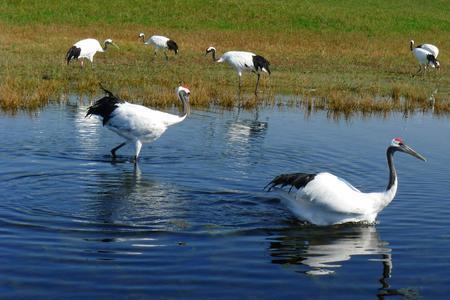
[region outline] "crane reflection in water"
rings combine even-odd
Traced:
[[[320,276],[332,275],[347,262],[357,256],[368,256],[370,262],[380,262],[381,267],[378,280],[381,285],[376,294],[378,299],[384,299],[389,296],[404,296],[416,298],[418,293],[416,289],[406,288],[395,289],[391,287],[389,282],[392,275],[393,264],[392,251],[388,243],[380,238],[375,226],[350,224],[344,225],[322,227],[307,225],[300,225],[296,221],[293,226],[283,229],[277,233],[277,237],[270,241],[269,251],[272,263],[286,266],[299,273],[315,277]]]

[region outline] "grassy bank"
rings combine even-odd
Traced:
[[[261,102],[273,104],[279,94],[296,95],[295,100],[306,106],[313,102],[328,110],[402,110],[413,107],[428,109],[431,94],[436,112],[450,113],[449,97],[450,73],[448,66],[450,43],[450,21],[446,12],[450,11],[450,4],[445,1],[401,1],[393,3],[389,1],[261,1],[149,1],[137,0],[66,2],[46,0],[42,1],[1,1],[0,6],[0,106],[3,110],[32,109],[45,105],[49,101],[61,101],[71,94],[87,95],[94,98],[99,95],[98,82],[102,83],[123,98],[148,105],[162,106],[175,103],[173,89],[181,79],[192,89],[192,105],[207,106],[213,103],[227,107],[235,105],[237,96],[237,73],[225,65],[213,64],[210,57],[203,57],[206,46],[215,45],[219,53],[229,50],[249,50],[269,58],[274,72],[270,78],[263,76],[260,87],[261,95],[257,100],[251,95],[255,82],[255,75],[245,74],[243,79],[243,103],[249,107]],[[112,38],[121,48],[95,55],[95,67],[80,68],[76,62],[66,67],[63,56],[74,42],[87,37],[101,39]],[[417,71],[417,63],[409,50],[409,39],[414,39],[416,43],[429,42],[438,45],[440,49],[441,70],[417,77],[411,77]],[[180,45],[180,54],[166,63],[162,55],[153,60],[151,48],[144,45],[136,39],[139,32],[168,35]]]

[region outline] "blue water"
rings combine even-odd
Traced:
[[[51,106],[36,114],[0,115],[0,298],[13,299],[237,299],[447,299],[450,288],[450,124],[448,119],[419,114],[406,117],[400,114],[335,120],[320,112],[307,117],[300,109],[266,108],[258,112],[234,111],[196,111],[184,122],[170,129],[157,142],[143,147],[137,168],[130,161],[134,149],[125,147],[119,150],[117,162],[111,162],[109,150],[121,142],[120,138],[103,127],[96,118],[84,118],[87,107],[76,103]],[[426,163],[400,153],[395,156],[399,177],[399,190],[396,198],[379,216],[376,225],[352,225],[317,227],[299,222],[275,196],[261,189],[279,173],[329,171],[347,180],[363,191],[378,191],[386,187],[388,178],[385,150],[391,139],[399,136],[429,159]]]

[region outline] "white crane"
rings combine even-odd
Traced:
[[[326,225],[339,224],[349,222],[364,222],[373,223],[379,212],[383,210],[393,199],[397,191],[398,182],[396,170],[393,161],[393,156],[395,152],[400,151],[411,155],[425,162],[425,158],[410,147],[405,144],[401,138],[394,138],[387,150],[387,159],[390,173],[389,180],[386,190],[382,192],[363,193],[344,180],[332,174],[325,172],[314,174],[299,173],[287,174],[283,174],[276,177],[267,185],[269,191],[278,186],[282,187],[277,189],[290,210],[300,219],[318,225]],[[293,186],[299,189],[294,196],[290,192]],[[289,192],[282,190],[283,186],[291,186]]]
[[[100,44],[96,39],[89,38],[85,39],[79,41],[72,46],[67,52],[66,57],[67,65],[73,59],[79,59],[86,58],[93,64],[93,59],[96,52],[105,52],[110,44],[118,48],[120,48],[110,39],[105,39],[103,48]],[[81,66],[83,68],[83,60],[80,60]]]
[[[236,69],[239,77],[239,91],[241,87],[241,77],[243,71],[249,71],[253,72],[257,74],[257,79],[255,91],[255,95],[257,95],[257,91],[260,78],[260,72],[262,71],[267,73],[270,75],[271,72],[269,68],[270,63],[263,57],[250,52],[240,51],[229,51],[223,54],[220,58],[216,60],[216,48],[210,47],[206,49],[205,56],[212,52],[212,57],[213,61],[219,63],[226,62],[231,66]]]
[[[186,118],[190,111],[189,100],[190,93],[189,89],[180,85],[176,90],[176,93],[183,106],[181,115],[175,115],[151,109],[141,105],[132,104],[120,99],[107,90],[101,87],[107,95],[96,101],[88,110],[86,116],[95,115],[102,117],[103,125],[125,139],[126,141],[111,150],[112,157],[115,158],[117,150],[127,144],[134,144],[135,150],[134,162],[136,163],[143,143],[149,143],[155,141],[165,132],[168,127],[181,122]]]
[[[141,38],[143,43],[146,45],[153,45],[154,47],[154,56],[156,56],[158,50],[162,50],[165,56],[166,60],[168,60],[167,51],[167,50],[172,51],[177,55],[179,50],[178,46],[176,42],[164,36],[154,35],[150,37],[146,42],[144,33],[140,33],[138,38]]]
[[[433,68],[440,68],[440,64],[438,60],[437,59],[439,53],[439,49],[434,45],[430,44],[422,44],[415,47],[414,46],[414,42],[412,39],[410,42],[410,49],[418,61],[419,63],[419,69],[417,73],[420,73],[422,70],[422,65],[424,73],[426,71],[428,66],[430,66]]]

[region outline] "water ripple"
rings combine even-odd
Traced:
[[[157,143],[143,146],[141,159],[136,167],[131,162],[133,149],[125,147],[113,162],[109,150],[120,142],[119,138],[101,126],[96,118],[84,118],[86,106],[52,106],[31,118],[25,115],[0,118],[0,126],[8,129],[0,132],[0,160],[0,189],[2,193],[0,204],[0,277],[6,298],[28,298],[44,295],[48,298],[59,298],[61,294],[109,299],[111,294],[144,298],[152,293],[167,298],[253,298],[284,298],[312,298],[321,295],[345,299],[365,299],[395,293],[400,296],[415,293],[431,299],[444,298],[442,292],[448,285],[450,236],[446,230],[450,225],[448,140],[435,137],[448,135],[448,122],[425,115],[405,119],[395,114],[386,119],[369,118],[346,123],[330,120],[320,113],[306,120],[300,111],[265,110],[257,112],[234,111],[228,112],[206,111],[192,114],[182,125],[173,127]],[[321,228],[298,221],[275,196],[261,189],[279,173],[331,171],[364,191],[377,191],[385,188],[388,178],[385,148],[393,136],[401,136],[429,159],[426,164],[399,153],[395,156],[400,180],[397,198],[380,214],[377,224],[372,226],[357,224]],[[436,274],[424,284],[423,277]]]

